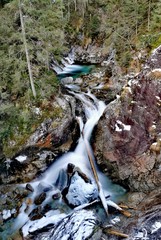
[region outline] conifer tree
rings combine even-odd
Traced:
[[[32,72],[31,67],[29,55],[27,43],[26,38],[25,26],[24,25],[23,17],[21,5],[21,0],[19,0],[19,5],[20,19],[22,31],[24,45],[26,56],[27,63],[29,75],[30,81],[32,92],[34,97],[36,97],[36,92],[34,84]]]

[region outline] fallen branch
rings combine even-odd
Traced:
[[[115,229],[107,228],[109,229],[104,229],[104,232],[110,234],[120,237],[124,238],[128,238],[129,236],[128,235],[118,231],[119,230],[113,230]]]
[[[80,128],[82,136],[84,140],[85,145],[88,157],[91,167],[94,177],[95,180],[97,185],[100,199],[105,210],[108,216],[108,206],[106,202],[106,199],[104,195],[103,190],[99,181],[99,180],[96,168],[95,169],[94,161],[93,157],[91,153],[90,148],[88,141],[84,138],[84,134],[83,129],[84,131],[84,126],[82,126],[82,121],[81,123],[80,118],[77,118]]]

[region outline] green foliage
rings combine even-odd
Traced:
[[[50,114],[48,109],[42,109],[42,116],[36,117],[32,110],[35,107],[40,107],[44,101],[48,102],[51,97],[58,92],[58,81],[50,69],[50,60],[52,55],[59,60],[61,55],[67,50],[66,45],[70,47],[76,43],[86,47],[92,40],[94,44],[101,45],[109,49],[111,46],[117,50],[117,59],[122,66],[128,67],[131,57],[131,51],[141,47],[153,49],[161,44],[161,36],[160,32],[161,28],[160,22],[161,18],[161,0],[94,0],[57,0],[54,2],[50,0],[21,0],[27,43],[34,82],[37,94],[37,99],[33,99],[31,92],[24,45],[22,36],[18,0],[2,0],[0,7],[0,54],[1,58],[0,65],[0,99],[1,103],[0,110],[0,138],[5,142],[6,150],[8,141],[16,138],[19,142],[23,142],[23,136],[27,136],[35,129],[32,125],[36,126],[46,117]],[[59,113],[55,110],[55,114]]]
[[[0,53],[1,57],[0,66],[0,98],[2,102],[0,109],[0,138],[5,145],[5,149],[7,149],[8,141],[12,142],[12,138],[15,141],[22,139],[26,139],[25,136],[28,136],[34,130],[33,125],[36,126],[43,120],[46,115],[46,110],[42,109],[42,113],[41,117],[35,116],[32,111],[35,107],[40,106],[44,99],[48,100],[52,95],[56,94],[58,87],[58,81],[54,74],[50,69],[50,59],[53,54],[57,57],[66,50],[64,43],[64,27],[66,23],[62,15],[63,7],[62,9],[61,1],[57,0],[54,4],[49,0],[43,1],[45,0],[21,0],[27,43],[33,76],[37,94],[37,100],[33,99],[31,92],[27,65],[25,51],[22,36],[19,11],[19,0],[13,0],[3,6],[0,11]]]
[[[151,17],[151,27],[150,25],[151,31],[155,32],[153,31],[160,31],[161,29],[161,23],[160,25],[161,21],[161,0],[157,0],[159,1],[153,1],[156,3],[153,3],[153,9]]]

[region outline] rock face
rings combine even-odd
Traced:
[[[87,47],[77,46],[73,49],[75,57],[75,61],[83,63],[88,63],[95,64],[102,63],[105,59],[109,53],[109,49],[105,48],[104,48],[101,46],[97,47],[99,46],[92,44],[94,45],[90,44]]]
[[[132,190],[148,192],[154,189],[161,184],[161,127],[160,116],[161,94],[161,62],[160,57],[161,47],[159,47],[152,55],[144,67],[142,72],[130,80],[121,93],[119,97],[108,105],[103,116],[98,125],[95,134],[95,143],[94,145],[97,162],[112,179],[117,182],[123,182]]]
[[[23,148],[23,149],[10,159],[3,160],[1,165],[0,178],[0,182],[5,184],[26,182],[30,181],[37,176],[47,168],[54,160],[58,156],[69,150],[73,145],[73,140],[79,136],[77,133],[77,123],[75,119],[75,101],[73,97],[67,95],[63,95],[62,98],[57,98],[54,104],[55,108],[60,109],[60,112],[56,118],[52,119],[51,118],[47,119],[43,122],[41,124],[29,139],[27,143]],[[1,158],[4,156],[0,156]]]

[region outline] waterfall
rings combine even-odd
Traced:
[[[46,193],[46,199],[41,205],[42,208],[47,204],[51,202],[53,194],[57,193],[58,191],[56,184],[61,172],[64,180],[64,185],[66,184],[67,180],[62,173],[66,172],[68,164],[74,164],[78,168],[90,179],[92,184],[97,188],[95,181],[89,161],[87,150],[85,142],[87,142],[90,149],[90,154],[92,154],[92,158],[94,159],[93,151],[90,145],[90,141],[93,130],[103,113],[106,107],[103,101],[98,100],[89,90],[87,93],[78,93],[70,90],[73,88],[70,88],[69,92],[82,103],[83,109],[85,114],[85,118],[84,123],[81,116],[77,116],[77,121],[79,122],[80,132],[80,137],[77,145],[74,151],[66,153],[57,159],[46,171],[43,175],[34,181],[30,183],[34,189],[34,192],[29,196],[33,203],[35,198],[35,197],[40,194],[42,190],[42,185],[49,189]],[[28,216],[35,207],[36,207],[34,203],[30,205],[24,203],[16,220],[13,229],[17,229],[21,227],[25,224],[22,230],[24,237],[28,235],[29,231],[33,231],[42,227],[46,223],[54,223],[62,218],[66,217],[66,214],[62,214],[60,210],[55,211],[55,210],[47,212],[45,220],[41,219],[34,222],[30,221]],[[98,176],[101,187],[105,196],[110,196],[112,200],[116,200],[118,196],[124,194],[124,189],[114,184],[97,168],[96,163],[94,163]],[[59,206],[63,203],[61,198],[59,201]],[[72,210],[67,209],[67,213]]]

